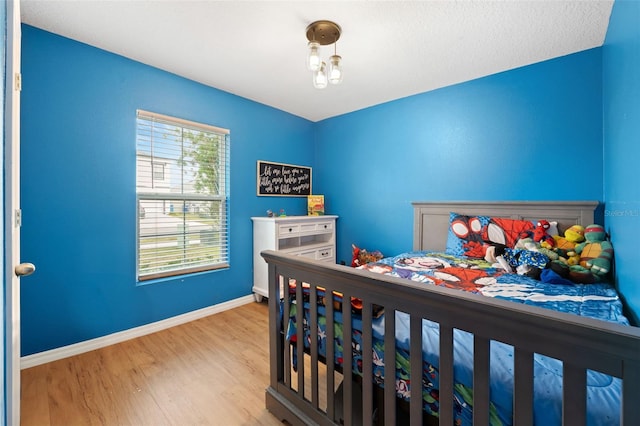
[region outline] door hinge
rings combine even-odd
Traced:
[[[14,78],[15,84],[15,90],[17,91],[21,91],[21,73],[15,73],[15,80]]]
[[[15,214],[15,227],[21,227],[22,217],[21,209],[16,209]]]

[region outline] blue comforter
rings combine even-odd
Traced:
[[[434,285],[439,285],[512,301],[623,324],[629,324],[622,312],[622,304],[614,288],[605,283],[585,285],[562,285],[545,283],[525,276],[502,273],[486,262],[455,257],[441,253],[410,252],[365,265],[363,269]],[[534,360],[534,402],[535,424],[544,425],[561,424],[562,376],[562,362],[536,353]],[[499,342],[491,342],[491,424],[512,424],[513,347]],[[454,401],[456,425],[472,425],[473,395],[472,391],[473,335],[460,330],[454,330]],[[621,380],[590,370],[587,379],[588,425],[620,425],[620,404]],[[423,381],[422,396],[425,412],[438,416],[438,365],[439,329],[436,323],[423,319]],[[411,390],[409,375],[409,315],[396,311],[396,391],[399,397],[409,400]],[[382,387],[384,379],[384,322],[382,316],[374,321],[373,334],[374,381]],[[354,371],[361,373],[361,321],[354,315],[351,341]],[[336,363],[342,363],[344,340],[341,324],[341,315],[337,311],[335,330]],[[319,351],[324,356],[326,345],[326,323],[322,305],[319,309]],[[295,341],[295,304],[289,315],[288,336]],[[311,335],[305,330],[305,343]]]

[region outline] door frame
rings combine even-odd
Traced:
[[[4,218],[4,281],[5,285],[4,300],[4,402],[4,425],[20,425],[20,420],[20,280],[16,275],[13,268],[20,263],[20,102],[21,77],[20,70],[21,53],[20,0],[6,0],[5,86],[4,101]]]

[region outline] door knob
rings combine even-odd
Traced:
[[[14,270],[15,273],[17,277],[23,276],[27,276],[31,274],[35,271],[35,267],[36,266],[31,263],[22,263],[18,265],[17,265]]]

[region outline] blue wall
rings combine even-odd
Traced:
[[[22,109],[22,258],[36,264],[37,272],[22,284],[22,354],[26,355],[102,336],[251,294],[252,278],[252,233],[251,216],[264,215],[266,210],[284,208],[290,214],[306,214],[306,198],[256,197],[256,163],[258,159],[305,165],[313,165],[313,123],[283,112],[28,26],[23,26],[22,68],[23,72]],[[168,280],[151,285],[136,286],[135,116],[138,108],[231,129],[231,269]]]
[[[639,255],[637,247],[640,236],[640,190],[638,168],[640,164],[640,1],[617,0],[614,4],[603,52],[603,64],[604,160],[604,189],[606,202],[605,223],[614,245],[617,283],[636,322],[640,319],[640,281],[637,268]]]
[[[341,216],[338,222],[338,259],[350,260],[351,243],[388,253],[397,253],[411,248],[413,219],[411,202],[427,200],[602,200],[602,147],[601,48],[540,63],[395,101],[323,121],[317,125],[315,170],[316,192],[325,194],[327,209]]]
[[[638,3],[618,0],[614,5],[606,46],[391,102],[314,124],[265,106],[28,26],[23,26],[22,153],[23,258],[36,263],[39,271],[22,286],[23,356],[116,332],[249,294],[251,286],[251,216],[264,214],[264,210],[285,208],[289,214],[305,214],[304,199],[255,197],[255,162],[259,159],[314,166],[314,192],[325,194],[328,213],[338,214],[338,260],[349,261],[351,243],[393,254],[412,247],[412,200],[598,200],[607,202],[606,223],[616,250],[619,285],[632,309],[640,313],[640,290],[631,265],[637,258],[632,245],[639,228],[639,190],[637,183],[639,70]],[[228,270],[137,287],[135,279],[135,114],[137,107],[232,129],[231,219],[232,267]],[[610,211],[631,211],[622,217]]]

